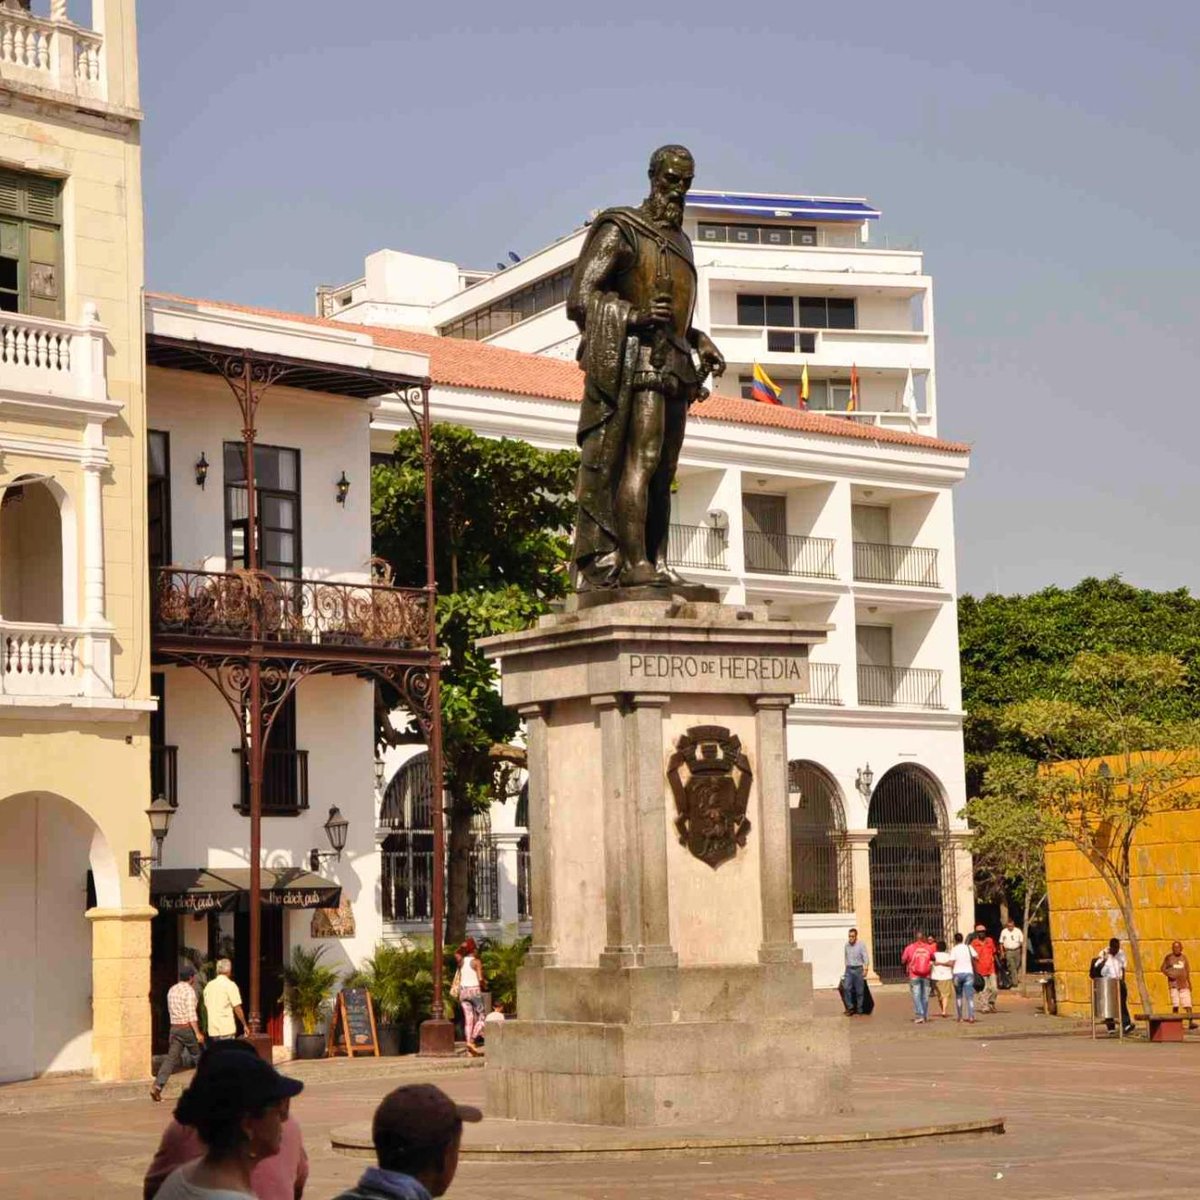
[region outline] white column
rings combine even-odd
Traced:
[[[84,534],[83,625],[87,632],[84,641],[83,654],[85,678],[84,693],[93,696],[112,695],[111,624],[106,620],[102,482],[102,473],[109,465],[100,422],[89,422],[83,439],[86,449],[82,462],[84,476],[82,521]]]
[[[499,910],[497,916],[502,930],[515,929],[519,923],[518,900],[518,844],[523,835],[518,832],[492,834],[492,838],[496,853],[496,867],[498,875],[498,892]]]
[[[871,890],[869,852],[870,844],[878,832],[875,828],[848,831],[845,836],[851,850],[853,901],[856,924],[860,940],[866,945],[869,959],[868,981],[879,983],[873,944]]]
[[[973,873],[973,859],[970,848],[973,833],[969,830],[951,832],[948,839],[950,852],[953,857],[951,876],[954,880],[955,892],[954,900],[957,912],[957,929],[965,933],[975,926],[975,895]]]

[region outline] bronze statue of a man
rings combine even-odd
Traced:
[[[704,378],[724,372],[725,360],[707,335],[692,326],[698,280],[689,239],[682,229],[684,202],[694,176],[694,159],[685,146],[669,145],[654,151],[649,165],[650,195],[640,206],[609,208],[595,217],[574,270],[566,311],[582,331],[578,358],[587,376],[577,436],[581,451],[573,571],[577,591],[623,587],[675,587],[686,583],[666,563],[671,490],[691,403],[705,395]]]

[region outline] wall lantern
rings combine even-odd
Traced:
[[[131,877],[140,876],[143,866],[161,866],[162,858],[162,846],[169,829],[175,810],[164,796],[159,795],[145,812],[150,822],[152,835],[155,843],[155,849],[153,855],[144,855],[138,851],[129,851],[129,873]]]
[[[868,762],[864,767],[857,770],[855,785],[857,789],[864,799],[870,799],[874,779],[874,775]]]
[[[382,791],[384,784],[386,767],[382,757],[377,757],[374,762],[374,772],[376,791]]]
[[[195,480],[197,485],[203,489],[205,488],[207,475],[209,470],[209,464],[203,451],[195,464]]]
[[[332,806],[329,811],[329,816],[323,827],[332,848],[330,852],[322,852],[315,848],[310,851],[309,864],[312,871],[319,871],[322,860],[331,858],[339,862],[346,843],[349,822],[340,812],[338,806]]]
[[[351,485],[343,469],[340,479],[336,483],[336,497],[337,501],[340,505],[344,505]]]

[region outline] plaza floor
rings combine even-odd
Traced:
[[[897,1198],[961,1195],[1045,1200],[1177,1197],[1200,1193],[1200,1149],[1193,1134],[1200,1105],[1200,1040],[1173,1046],[1091,1039],[1083,1026],[1040,1016],[1032,1004],[1004,994],[1001,1013],[969,1026],[939,1019],[914,1027],[904,991],[883,989],[874,1017],[852,1021],[853,1066],[848,1086],[869,1108],[894,1107],[898,1124],[919,1124],[930,1114],[1002,1114],[1008,1131],[1002,1136],[906,1145],[723,1157],[699,1153],[662,1160],[573,1161],[536,1164],[465,1161],[449,1196],[486,1195],[489,1200],[683,1196],[699,1198],[882,1196]],[[96,1100],[91,1085],[56,1083],[52,1102],[0,1115],[0,1198],[55,1197],[139,1197],[141,1176],[172,1105],[155,1105],[131,1092]],[[332,1062],[307,1073],[306,1091],[293,1104],[313,1160],[307,1198],[325,1200],[356,1179],[363,1163],[333,1153],[328,1136],[334,1127],[368,1119],[376,1102],[395,1083],[384,1063],[367,1071]],[[481,1070],[454,1070],[437,1075],[438,1082],[462,1101],[482,1102],[484,1082]],[[836,997],[823,993],[817,1002],[826,1013],[837,1013]],[[401,1068],[409,1078],[423,1066],[407,1060]]]

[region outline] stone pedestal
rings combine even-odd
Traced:
[[[850,1051],[842,1023],[813,1018],[811,972],[793,941],[785,715],[793,694],[807,690],[807,648],[824,637],[825,627],[771,619],[768,610],[701,602],[643,601],[610,604],[547,617],[533,630],[486,640],[484,647],[501,661],[504,699],[523,713],[528,740],[533,949],[518,984],[518,1020],[488,1030],[488,1114],[533,1120],[625,1125],[753,1122],[844,1109]]]

